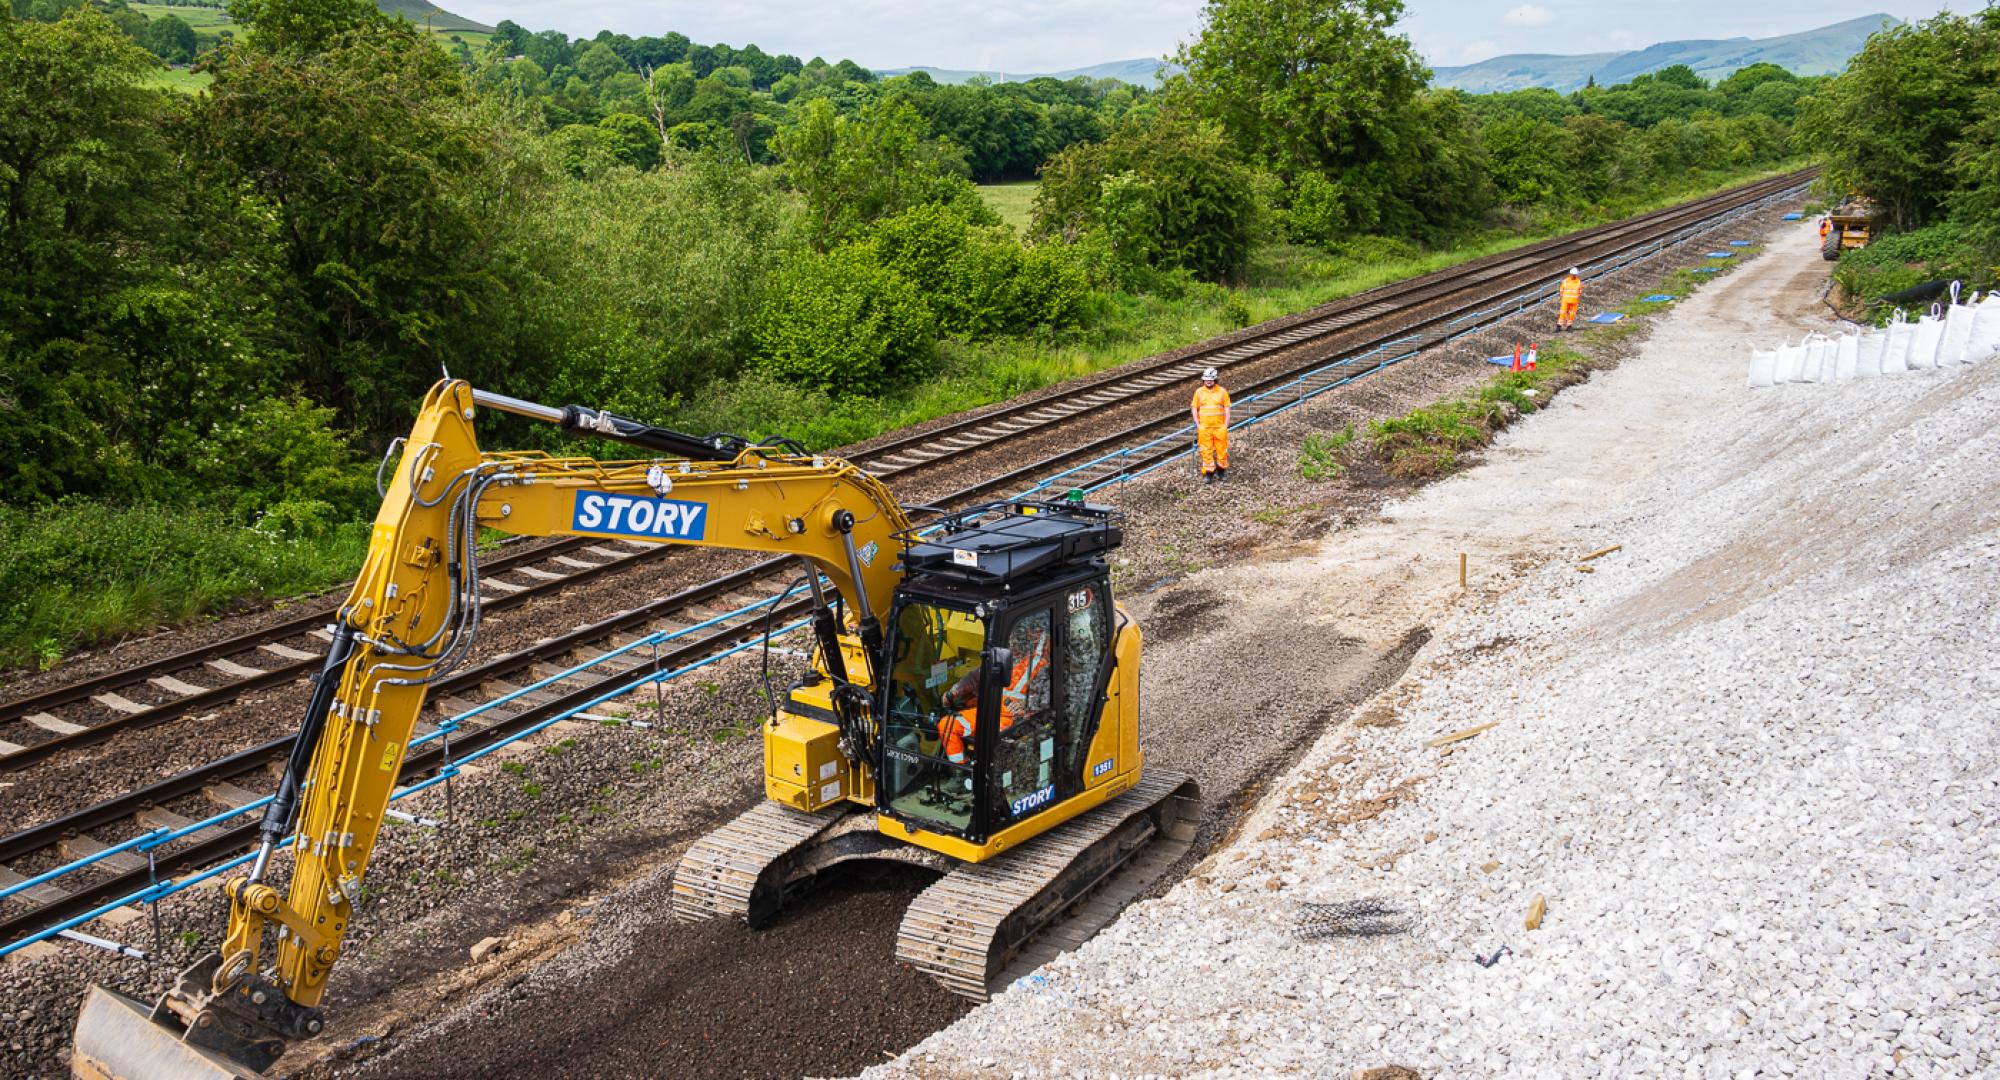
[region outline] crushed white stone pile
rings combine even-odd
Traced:
[[[2000,364],[1925,372],[1891,383],[1742,390],[1728,306],[1690,304],[1634,359],[1503,438],[1490,465],[1419,496],[1501,505],[1491,483],[1525,483],[1513,505],[1528,517],[1595,466],[1587,448],[1552,435],[1643,396],[1644,379],[1683,379],[1670,406],[1699,414],[1654,446],[1659,460],[1581,516],[1551,516],[1548,536],[1565,554],[1460,608],[1371,715],[1394,723],[1339,728],[1320,741],[1229,846],[1164,898],[1137,906],[1104,934],[869,1076],[1347,1075],[1394,1064],[1430,1077],[2000,1077],[2000,532]],[[1790,237],[1768,257],[1809,260],[1809,238]],[[1574,558],[1621,543],[1580,573]],[[1537,930],[1524,927],[1538,896],[1547,910]],[[1494,727],[1438,747],[1434,741],[1487,723]],[[1344,539],[1334,536],[1319,558],[1337,563]]]

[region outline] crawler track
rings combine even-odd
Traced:
[[[1368,360],[1337,368],[1328,363],[1398,341],[1417,349],[1447,337],[1452,319],[1547,287],[1552,269],[1609,259],[1699,222],[1801,186],[1811,171],[1751,185],[1635,219],[1530,246],[1360,294],[1180,355],[1132,364],[1046,394],[874,445],[851,456],[879,476],[935,488],[938,466],[961,461],[982,478],[930,501],[954,506],[1057,479],[1063,488],[1097,483],[1153,465],[1185,447],[1150,445],[1185,421],[1185,384],[1205,365],[1229,369],[1238,399],[1295,383],[1299,394],[1239,405],[1239,415],[1252,415],[1371,370]],[[648,674],[670,671],[734,647],[805,613],[803,598],[770,605],[796,567],[790,560],[769,560],[453,674],[433,687],[426,730],[456,715],[450,750],[459,757],[560,715]],[[250,690],[282,685],[319,666],[314,632],[332,614],[327,607],[255,633],[0,705],[0,740],[0,772],[23,769],[77,747],[220,705]],[[241,805],[267,785],[263,772],[282,759],[288,741],[274,740],[0,839],[0,888],[64,860],[88,856],[146,830],[185,827],[216,811]],[[249,846],[251,828],[211,826],[144,857],[124,852],[67,879],[0,902],[0,941],[8,942]],[[574,540],[496,556],[484,564],[488,607],[517,606],[577,582],[686,553],[599,540]],[[412,753],[403,775],[411,779],[435,773],[445,757],[441,740]],[[1017,447],[1032,447],[1030,464],[1005,467],[1003,447],[1019,458]],[[129,710],[105,704],[106,695],[139,707]]]

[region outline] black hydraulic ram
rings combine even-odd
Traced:
[[[701,460],[733,457],[749,446],[748,441],[736,436],[717,435],[704,438],[678,432],[581,406],[569,405],[557,408],[473,388],[472,393],[475,405],[554,424],[567,433],[600,437],[675,456]]]
[[[261,881],[270,855],[278,842],[290,831],[291,821],[314,753],[337,692],[342,672],[352,654],[356,636],[355,629],[343,619],[337,623],[322,670],[314,679],[313,689],[301,728],[293,742],[278,791],[262,816],[259,827],[261,842],[249,876],[252,882]]]

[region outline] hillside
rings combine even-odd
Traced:
[[[377,0],[377,7],[388,15],[400,15],[415,24],[437,34],[485,35],[493,32],[493,28],[455,14],[421,0]],[[235,24],[219,1],[212,7],[171,6],[143,2],[131,3],[129,8],[151,19],[172,15],[189,24],[195,31],[201,49],[209,48],[226,28],[234,32]]]
[[[1485,94],[1540,86],[1564,92],[1581,88],[1594,78],[1598,85],[1613,85],[1676,64],[1685,64],[1712,82],[1754,63],[1773,63],[1801,75],[1833,74],[1841,70],[1872,33],[1886,25],[1897,25],[1900,21],[1886,14],[1875,14],[1800,33],[1763,39],[1689,40],[1666,42],[1628,52],[1569,55],[1511,54],[1464,66],[1434,68],[1434,85]]]
[[[922,71],[941,84],[962,84],[976,77],[983,77],[994,83],[1009,82],[1024,82],[1043,76],[1064,80],[1080,77],[1092,79],[1111,78],[1141,87],[1153,88],[1159,85],[1158,75],[1163,67],[1169,71],[1179,70],[1176,65],[1154,58],[1138,58],[1052,72],[1030,73],[945,69],[926,66],[880,69],[877,73],[886,76],[901,75]]]
[[[440,32],[492,33],[494,28],[446,11],[436,5],[418,0],[377,0],[377,7],[387,14],[400,15],[412,22]]]

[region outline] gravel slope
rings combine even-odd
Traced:
[[[1895,380],[1747,392],[1739,376],[1748,345],[1822,325],[1824,269],[1803,226],[1782,231],[1767,254],[1682,304],[1636,356],[1504,435],[1481,467],[1385,510],[1385,523],[1337,533],[1307,557],[1212,573],[1236,603],[1215,613],[1219,638],[1307,595],[1327,619],[1441,620],[1409,674],[1319,741],[1226,848],[1191,879],[868,1077],[1109,1074],[1340,1076],[1394,1064],[1429,1076],[2000,1076],[2000,943],[1991,860],[2000,853],[2000,756],[1992,741],[2000,684],[2000,362]],[[1457,552],[1471,552],[1472,590],[1457,590]],[[1579,572],[1575,559],[1615,543],[1624,546]],[[1432,740],[1490,723],[1485,732],[1439,747]],[[1538,896],[1547,910],[1538,930],[1524,929]],[[1309,905],[1363,902],[1344,917]]]

